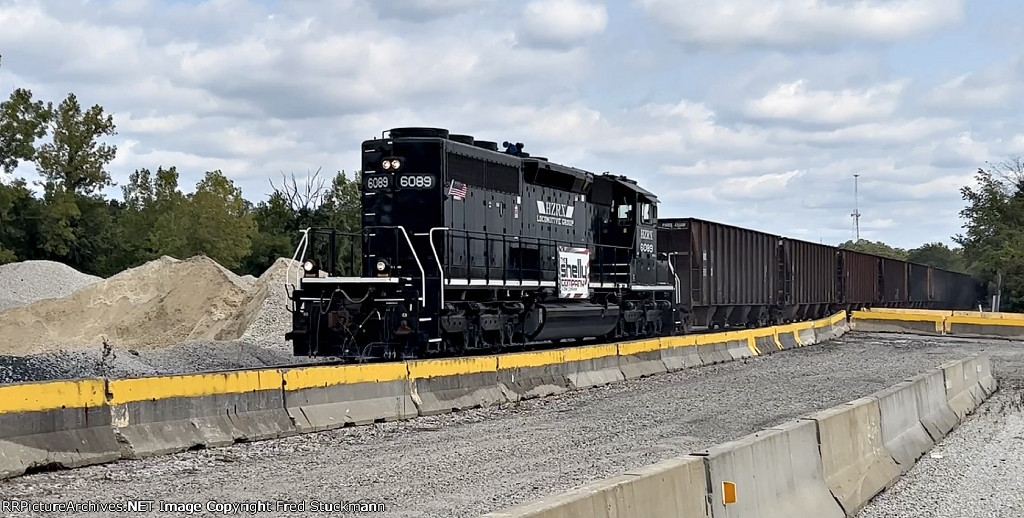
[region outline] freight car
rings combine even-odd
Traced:
[[[977,284],[970,276],[906,262],[693,218],[659,219],[659,250],[667,257],[680,280],[674,301],[678,311],[678,327],[685,332],[695,328],[757,327],[822,317],[837,311],[876,307],[972,309],[980,297]]]
[[[753,327],[821,317],[835,310],[877,306],[965,309],[975,306],[978,296],[971,278],[960,274],[697,219],[658,219],[656,196],[622,175],[592,173],[528,155],[521,144],[498,144],[431,128],[396,128],[362,144],[362,232],[345,234],[333,229],[306,229],[294,257],[303,265],[291,288],[292,330],[286,335],[296,355],[333,356],[357,361],[463,355],[589,338],[607,341],[687,333],[696,328]]]

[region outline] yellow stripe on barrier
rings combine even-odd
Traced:
[[[684,336],[664,337],[659,340],[662,349],[670,349],[684,347],[695,347],[697,344],[696,335],[686,335]]]
[[[313,367],[289,370],[284,373],[284,384],[285,390],[291,391],[348,384],[375,382],[388,382],[408,379],[408,365],[404,363],[390,363],[370,365],[354,365]]]
[[[559,349],[550,351],[517,353],[506,355],[498,356],[497,368],[501,370],[521,368],[540,367],[565,363],[566,359],[565,350]]]
[[[755,338],[752,332],[747,339],[748,350],[749,349],[753,355],[757,356],[761,356],[761,351],[757,346]]]
[[[934,310],[918,308],[871,308],[866,312],[873,313],[904,314],[918,314],[929,315],[948,316],[952,314],[952,310]]]
[[[852,311],[852,318],[855,320],[880,320],[901,321],[924,322],[935,322],[942,323],[945,317],[941,315],[937,315],[920,313],[885,313],[862,311]]]
[[[829,319],[829,324],[834,325],[846,320],[847,316],[845,311],[841,311],[834,315]]]
[[[651,339],[618,344],[618,354],[621,356],[626,356],[657,351],[659,351],[661,347],[660,341],[657,339]]]
[[[438,377],[497,372],[497,364],[498,360],[496,356],[478,357],[408,361],[408,368],[410,379],[426,379]]]
[[[109,403],[113,405],[125,404],[134,402],[182,397],[198,397],[225,394],[235,394],[268,390],[281,390],[283,385],[283,372],[276,370],[260,370],[210,374],[132,379],[110,380],[109,385],[111,396]]]
[[[617,356],[618,352],[617,346],[613,344],[611,345],[605,345],[589,346],[578,348],[565,349],[565,358],[566,362],[593,360],[610,356]]]
[[[999,312],[994,313],[990,312],[983,313],[975,311],[954,311],[951,317],[968,317],[979,318],[987,320],[1019,320],[1024,321],[1024,314]]]
[[[951,316],[946,318],[946,329],[949,330],[952,324],[965,324],[972,325],[995,326],[1018,327],[1024,327],[1024,319],[1018,320],[1003,318],[988,318],[973,316]]]
[[[54,410],[64,408],[76,408],[97,407],[105,405],[105,380],[99,380],[61,381],[41,383],[34,383],[0,386],[0,414],[8,413],[31,412]]]

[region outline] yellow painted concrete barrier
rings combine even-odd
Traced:
[[[238,442],[277,438],[295,433],[295,427],[284,405],[284,372],[274,369],[115,380],[108,381],[107,388],[112,422],[122,443],[122,457],[138,458],[181,451],[196,447],[212,447],[228,445]]]
[[[19,384],[0,386],[0,479],[23,474],[26,470],[49,466],[69,468],[114,461],[121,456],[111,423],[111,415],[105,400],[106,381],[102,379]]]

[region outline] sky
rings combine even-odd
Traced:
[[[220,169],[253,201],[263,200],[283,173],[357,171],[360,143],[394,127],[435,126],[483,140],[523,142],[527,152],[582,169],[627,175],[659,196],[661,217],[696,217],[833,245],[853,238],[854,174],[859,174],[860,237],[906,248],[936,241],[948,243],[962,228],[960,187],[972,184],[977,169],[1024,153],[1024,4],[1017,0],[540,0],[532,1],[462,0],[202,1],[172,0],[40,1],[0,0],[0,97],[21,86],[54,103],[73,91],[84,105],[99,104],[114,117],[118,153],[109,170],[120,185],[134,169],[178,166],[182,189],[189,192],[206,171]],[[34,180],[34,169],[23,165],[15,174]]]

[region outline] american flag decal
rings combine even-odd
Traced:
[[[448,194],[454,198],[460,200],[464,200],[467,194],[467,188],[465,184],[454,180],[453,179],[448,190]]]

